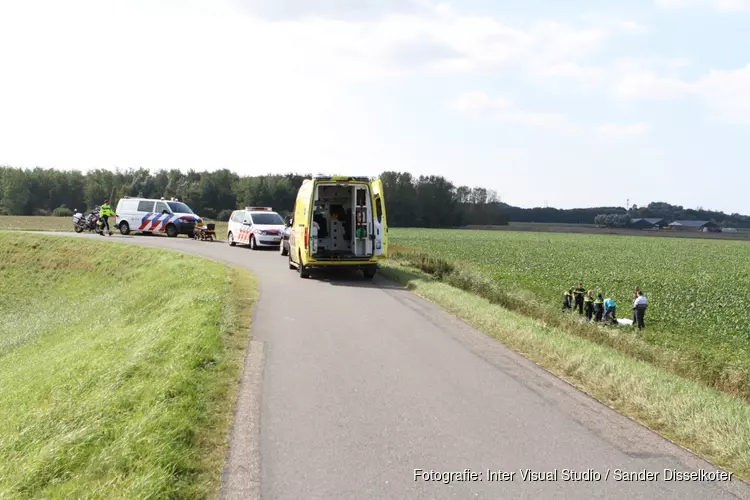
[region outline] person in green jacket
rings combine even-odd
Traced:
[[[594,308],[594,299],[592,293],[593,292],[589,290],[584,298],[584,302],[585,316],[587,321],[591,321],[593,316]]]
[[[578,310],[581,315],[584,313],[584,298],[586,294],[586,290],[583,286],[581,282],[579,282],[577,287],[573,290],[575,302],[574,303],[574,310]]]
[[[99,219],[98,224],[100,227],[99,234],[104,236],[104,230],[105,225],[109,236],[113,235],[111,229],[109,225],[108,217],[116,215],[109,204],[109,200],[105,200],[103,204],[100,206],[99,215]]]

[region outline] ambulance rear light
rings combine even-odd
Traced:
[[[307,249],[308,249],[309,241],[309,231],[307,226],[305,227],[304,238],[304,248]]]

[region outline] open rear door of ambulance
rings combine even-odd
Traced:
[[[388,258],[388,229],[385,202],[384,198],[382,181],[378,179],[371,182],[371,186],[374,214],[375,254],[377,258]]]

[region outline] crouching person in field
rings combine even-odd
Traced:
[[[614,300],[610,298],[606,298],[603,303],[604,307],[604,316],[603,321],[608,322],[612,324],[617,324],[616,313],[616,304]]]

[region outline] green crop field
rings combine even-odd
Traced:
[[[618,316],[632,318],[632,291],[638,285],[649,300],[645,331],[634,333],[650,344],[679,353],[688,353],[698,362],[705,362],[724,371],[747,374],[750,364],[750,246],[747,242],[677,238],[650,238],[633,236],[461,230],[395,229],[390,230],[392,250],[407,249],[420,250],[449,261],[467,263],[511,291],[529,290],[538,300],[559,311],[564,290],[582,281],[584,287],[614,299],[618,306]]]

